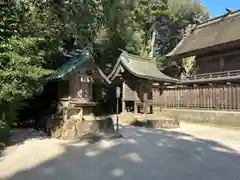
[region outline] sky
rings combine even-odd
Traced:
[[[211,17],[213,17],[221,15],[226,13],[225,8],[228,8],[234,10],[240,9],[240,0],[201,0],[202,3],[209,9]]]

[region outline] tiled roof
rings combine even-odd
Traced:
[[[119,58],[117,63],[114,68],[112,73],[110,73],[108,77],[111,79],[113,76],[114,78],[114,72],[118,65],[119,67],[120,63],[125,69],[133,75],[139,78],[151,80],[159,82],[176,82],[179,80],[170,77],[164,74],[158,69],[156,61],[150,58],[146,58],[130,54],[126,52],[122,52],[122,53]]]
[[[111,83],[109,79],[107,77],[95,63],[91,55],[88,51],[76,51],[66,55],[66,59],[67,57],[68,59],[65,64],[64,64],[50,75],[47,79],[50,80],[59,79],[63,79],[69,74],[75,71],[76,70],[78,70],[87,66],[90,65],[93,67],[94,67],[98,74],[105,82],[109,84]]]

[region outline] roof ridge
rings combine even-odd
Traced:
[[[224,17],[224,20],[229,18],[233,16],[237,16],[240,15],[240,9],[233,11],[232,12],[223,14],[207,20],[202,22],[196,25],[198,26],[196,27],[203,26],[205,25],[206,26],[211,24],[215,22],[213,21],[221,21]]]
[[[152,58],[148,57],[144,57],[132,54],[125,51],[124,54],[130,57],[134,57],[135,60],[148,62],[151,63],[155,63],[156,65],[156,61]]]

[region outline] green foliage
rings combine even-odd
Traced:
[[[157,32],[157,35],[155,43],[155,56],[164,56],[173,49],[182,38],[184,34],[184,31],[188,24],[195,24],[208,19],[209,15],[208,10],[203,6],[200,3],[188,0],[177,0],[179,1],[171,0],[163,0],[159,3],[153,7],[153,12],[152,12],[156,19],[155,24],[155,28]],[[178,71],[184,70],[181,64],[177,64],[174,62],[165,58],[159,58],[165,61],[161,63],[164,65],[164,72],[169,75],[173,75],[174,77],[178,77],[182,73]],[[175,75],[174,72],[178,72]]]
[[[48,73],[41,66],[43,62],[42,52],[38,49],[38,45],[41,40],[37,38],[25,37],[27,38],[20,38],[13,36],[0,43],[0,106],[0,110],[6,113],[7,115],[6,119],[10,126],[17,114],[16,111],[21,108],[23,104],[21,103],[24,99],[32,97],[34,94],[38,93],[42,90],[42,86],[39,82],[39,79]]]
[[[12,102],[16,97],[23,98],[27,98],[33,95],[35,92],[39,90],[39,84],[38,82],[39,78],[47,74],[41,66],[43,59],[41,55],[41,51],[37,48],[37,44],[39,41],[39,39],[33,38],[23,38],[11,37],[5,41],[0,44],[0,60],[1,58],[0,67],[0,101]]]
[[[108,70],[107,68],[112,66],[116,61],[120,53],[119,48],[135,54],[142,54],[146,50],[148,37],[147,32],[147,26],[151,20],[151,10],[149,4],[151,4],[151,1],[143,0],[135,0],[131,1],[125,0],[113,1],[107,0],[103,0],[103,5],[104,23],[97,39],[94,48],[94,52],[96,59],[99,64],[104,70]]]
[[[7,140],[10,135],[10,130],[11,130],[9,126],[6,122],[0,120],[0,151],[4,148],[4,144],[8,141]]]
[[[20,24],[20,18],[19,20],[20,14],[20,10],[14,0],[10,0],[1,2],[0,3],[0,40],[2,40],[7,37],[9,37],[13,35],[15,35],[19,32]]]

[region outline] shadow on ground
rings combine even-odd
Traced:
[[[28,128],[22,128],[17,129],[13,129],[11,133],[12,134],[8,141],[7,146],[13,149],[14,149],[13,145],[19,145],[24,143],[25,141],[35,139],[43,139],[47,138],[46,134],[44,132],[35,130],[36,129]],[[4,158],[5,153],[4,152],[6,151],[0,151],[0,160]]]
[[[140,128],[138,127],[127,126],[120,129],[125,138],[109,141],[104,140],[94,144],[70,143],[64,145],[64,152],[55,158],[46,161],[33,167],[17,172],[7,179],[16,180],[24,180],[28,179],[41,180],[63,180],[67,179],[72,180],[95,180],[99,179],[108,180],[112,179],[133,180],[145,180],[149,179],[154,180],[184,180],[188,179],[201,180],[225,180],[227,179],[236,180],[240,178],[240,155],[232,149],[212,140],[205,140],[193,137],[191,135],[178,132],[155,129]]]
[[[22,144],[23,143],[27,140],[34,139],[42,139],[47,138],[46,134],[40,131],[38,131],[34,129],[29,128],[27,129],[15,129],[12,131],[12,135],[9,140],[9,146]]]

